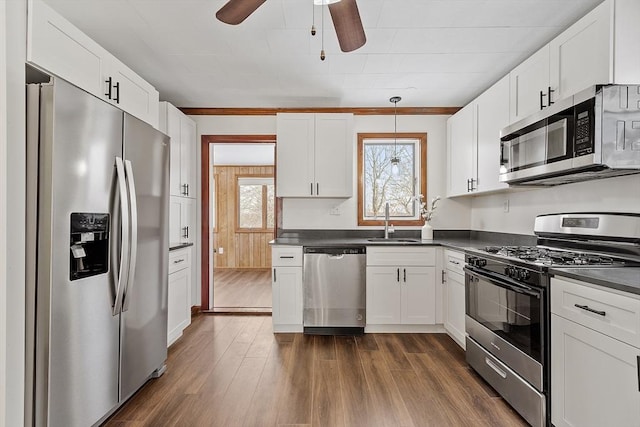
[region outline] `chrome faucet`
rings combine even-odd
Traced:
[[[389,226],[388,228],[389,222],[389,202],[386,202],[385,206],[385,210],[384,229],[384,239],[388,239],[389,237]]]

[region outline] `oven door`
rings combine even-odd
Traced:
[[[545,319],[544,313],[545,307],[544,289],[525,286],[510,278],[492,272],[480,271],[471,267],[465,267],[466,328],[470,337],[516,372],[537,389],[543,391],[543,366]]]

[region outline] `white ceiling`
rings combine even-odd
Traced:
[[[312,0],[268,0],[241,25],[231,26],[215,20],[215,13],[227,0],[44,0],[51,6],[156,87],[162,100],[167,100],[180,107],[389,107],[389,98],[397,94],[403,97],[398,107],[463,106],[520,62],[603,0],[359,0],[358,4],[368,42],[352,53],[340,52],[327,8],[315,7],[317,35],[311,38],[310,31],[314,6]],[[318,58],[321,46],[320,15],[324,8],[326,14],[324,40],[327,57],[324,62]]]

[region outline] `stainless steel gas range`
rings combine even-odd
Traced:
[[[491,246],[479,249],[466,256],[465,279],[467,348],[466,361],[490,384],[533,426],[550,425],[550,312],[549,289],[551,271],[557,267],[613,267],[640,266],[640,214],[574,213],[543,215],[536,217],[534,229],[537,239],[537,246]]]

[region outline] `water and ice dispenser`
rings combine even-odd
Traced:
[[[72,281],[108,272],[109,262],[109,224],[110,226],[109,214],[105,213],[71,213],[70,241],[70,280]]]

